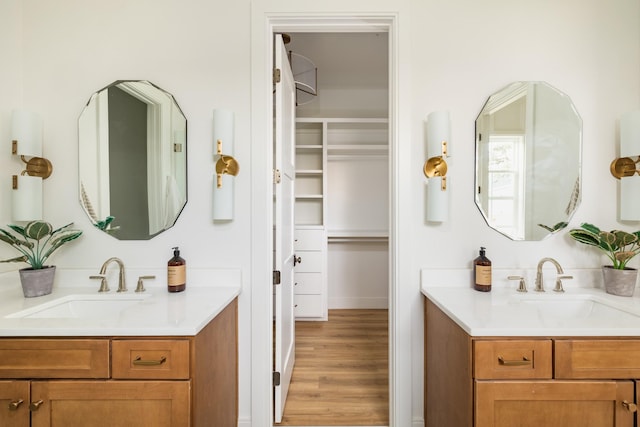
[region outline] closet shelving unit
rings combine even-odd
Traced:
[[[296,267],[295,310],[296,318],[307,320],[326,320],[328,309],[327,260],[328,243],[336,242],[347,243],[386,242],[388,238],[388,120],[384,118],[296,118],[296,165],[295,202],[296,254],[304,260]],[[371,165],[382,168],[376,171]]]

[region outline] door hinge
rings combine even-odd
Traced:
[[[278,168],[273,171],[273,182],[276,184],[280,184],[281,180],[281,173]]]
[[[281,79],[281,70],[278,68],[274,68],[273,73],[273,84],[280,83]]]
[[[281,375],[280,372],[274,371],[272,376],[273,382],[273,386],[280,386],[280,379]]]
[[[281,283],[281,272],[277,270],[274,270],[273,273],[273,285],[280,285]]]

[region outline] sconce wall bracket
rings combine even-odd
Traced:
[[[40,157],[30,157],[28,161],[25,155],[21,155],[20,157],[22,161],[26,164],[26,167],[22,174],[24,175],[25,172],[30,176],[40,177],[44,179],[48,178],[52,172],[52,164],[48,159]],[[12,142],[12,154],[18,154],[18,141],[14,140]]]
[[[634,160],[630,157],[625,157],[617,158],[612,161],[610,165],[610,169],[611,173],[615,178],[620,179],[624,177],[634,176],[637,172],[640,176],[640,172],[635,165],[640,161],[640,155]]]
[[[447,156],[447,142],[442,140],[441,145],[442,155],[429,158],[424,164],[423,171],[427,178],[438,177],[443,177],[441,187],[442,191],[446,190],[446,175],[448,170],[448,166],[444,158]]]
[[[217,139],[217,153],[214,159],[216,159],[216,165],[215,165],[217,177],[217,188],[222,188],[222,175],[225,174],[236,176],[239,172],[239,164],[233,156],[227,155],[222,154],[222,141]]]

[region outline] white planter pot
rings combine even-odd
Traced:
[[[52,291],[56,266],[50,266],[35,270],[30,268],[19,269],[19,272],[24,296],[28,298],[46,295],[50,294]]]
[[[605,288],[606,292],[613,295],[624,296],[630,297],[633,295],[636,285],[638,274],[638,269],[627,268],[623,270],[615,269],[611,266],[603,266],[602,269]]]

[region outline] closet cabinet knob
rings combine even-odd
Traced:
[[[17,410],[20,405],[24,402],[23,399],[19,399],[17,400],[11,401],[8,405],[9,410]]]
[[[42,404],[44,403],[42,399],[39,400],[34,402],[31,402],[29,406],[30,411],[37,411]]]

